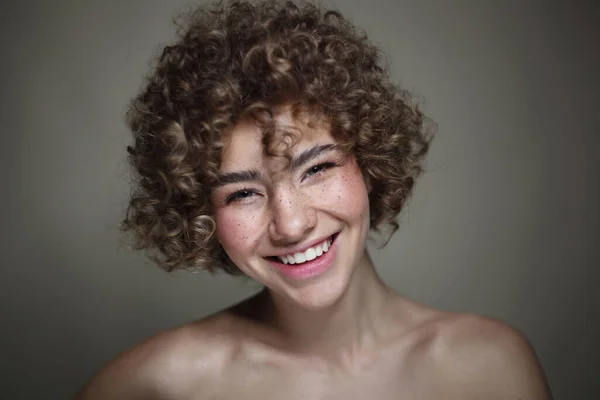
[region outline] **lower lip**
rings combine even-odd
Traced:
[[[287,277],[298,280],[302,280],[316,277],[327,271],[332,265],[337,253],[337,237],[336,237],[327,252],[321,256],[309,261],[299,264],[285,264],[274,261],[269,261],[273,265]]]

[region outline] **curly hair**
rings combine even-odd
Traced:
[[[232,1],[203,6],[190,14],[180,29],[176,43],[163,49],[142,91],[132,102],[127,114],[129,127],[134,135],[134,144],[128,147],[129,159],[135,173],[135,186],[121,229],[132,234],[135,248],[149,250],[152,259],[167,271],[182,268],[200,268],[213,272],[223,270],[230,274],[241,274],[221,248],[214,234],[215,226],[211,201],[211,191],[218,179],[223,132],[246,115],[287,105],[313,111],[326,118],[332,134],[342,147],[353,153],[370,187],[370,227],[376,231],[383,225],[392,226],[392,233],[399,227],[396,218],[412,191],[416,178],[423,170],[422,163],[431,139],[425,117],[406,91],[392,83],[381,53],[365,35],[339,13],[308,3],[279,2],[269,0],[261,2]]]

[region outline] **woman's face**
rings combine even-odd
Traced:
[[[220,185],[213,191],[212,200],[215,207],[216,231],[219,241],[231,260],[245,273],[278,294],[306,308],[319,308],[333,303],[341,296],[348,284],[354,270],[364,260],[366,235],[369,229],[369,208],[367,188],[354,156],[345,157],[335,147],[336,143],[325,123],[309,127],[305,122],[292,119],[288,110],[274,115],[275,124],[300,132],[300,138],[291,149],[291,162],[265,155],[261,129],[252,120],[243,120],[226,134],[220,171]]]

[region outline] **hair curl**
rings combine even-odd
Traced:
[[[152,259],[168,271],[180,268],[198,267],[212,272],[221,269],[231,274],[240,274],[216,241],[211,196],[212,187],[216,183],[223,143],[221,133],[247,113],[288,104],[316,111],[327,118],[333,136],[354,155],[371,188],[369,197],[370,203],[371,228],[377,230],[386,223],[395,231],[398,227],[396,219],[412,190],[430,141],[425,118],[408,93],[392,83],[379,51],[365,36],[337,12],[323,10],[314,4],[232,1],[202,7],[190,15],[180,30],[177,43],[164,48],[143,90],[133,101],[128,112],[128,124],[134,136],[134,144],[128,148],[130,162],[136,174],[136,184],[121,228],[133,234],[135,248],[150,250]]]

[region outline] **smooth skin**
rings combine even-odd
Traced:
[[[532,348],[522,334],[501,322],[479,316],[447,313],[417,304],[401,296],[382,282],[364,246],[369,227],[368,186],[353,156],[345,156],[337,149],[326,123],[311,121],[309,117],[294,119],[287,108],[281,108],[273,117],[280,129],[297,133],[298,140],[291,150],[292,163],[265,155],[259,127],[250,120],[243,120],[227,132],[220,173],[228,178],[213,193],[218,238],[231,260],[246,274],[264,285],[265,289],[253,297],[204,319],[158,335],[120,356],[97,375],[76,399],[82,400],[113,399],[298,399],[330,400],[343,399],[499,399],[550,400],[549,389]],[[334,235],[338,246],[334,261],[323,274],[309,279],[294,279],[282,273],[268,257],[298,250],[317,239]]]

